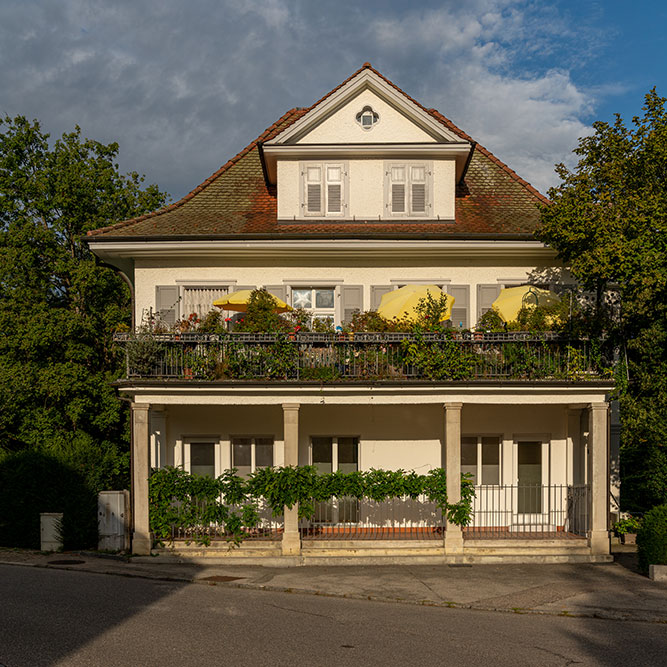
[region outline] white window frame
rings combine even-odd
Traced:
[[[317,318],[323,319],[330,318],[335,325],[339,324],[338,319],[338,311],[337,304],[339,297],[339,287],[334,284],[324,284],[320,285],[304,284],[305,285],[292,284],[289,290],[289,300],[293,308],[298,307],[294,304],[293,297],[295,290],[310,290],[312,307],[303,309],[310,313],[311,320]],[[333,307],[325,309],[316,307],[316,290],[333,290]]]
[[[485,433],[483,434],[475,433],[461,435],[461,441],[464,438],[477,438],[476,463],[475,486],[501,486],[503,482],[503,439],[502,434],[492,433]],[[482,443],[483,438],[498,438],[498,482],[495,484],[488,484],[483,482],[482,475],[483,464],[482,455],[483,448]]]
[[[401,218],[416,218],[429,219],[434,218],[433,211],[433,163],[429,161],[385,161],[384,166],[384,207],[388,217]],[[423,182],[415,180],[415,169],[424,169],[425,205],[423,210],[414,211],[413,203],[413,186]],[[393,202],[393,184],[399,185],[401,182],[405,185],[404,194],[405,210],[394,211]],[[400,181],[394,181],[397,169],[404,169],[404,179]]]
[[[191,444],[211,444],[214,448],[214,466],[215,478],[222,474],[221,455],[221,441],[219,435],[202,434],[204,435],[181,436],[176,443],[175,459],[174,464],[177,468],[180,464],[186,472],[191,473]],[[182,445],[182,452],[179,457],[178,447],[179,441]]]
[[[357,471],[361,470],[361,439],[359,435],[340,435],[334,436],[327,434],[323,435],[315,434],[309,435],[309,464],[314,466],[313,459],[313,438],[332,438],[332,472],[338,472],[338,440],[345,438],[352,438],[357,440]]]
[[[301,217],[307,218],[311,217],[330,218],[346,218],[348,211],[348,178],[349,170],[347,161],[308,161],[299,163],[300,181],[300,201]],[[320,207],[315,212],[308,209],[308,185],[319,185],[320,189]],[[340,186],[340,210],[330,210],[330,187]],[[340,180],[331,178],[335,169],[340,169]],[[320,169],[319,179],[308,171],[315,169]]]
[[[236,467],[234,459],[234,439],[247,439],[251,440],[251,474],[257,471],[256,461],[256,441],[259,439],[271,439],[273,444],[272,453],[272,462],[271,467],[276,466],[276,457],[275,444],[276,440],[274,435],[264,434],[266,435],[258,434],[249,435],[235,434],[230,436],[229,441],[230,451],[230,467],[232,468]]]

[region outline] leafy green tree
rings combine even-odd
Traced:
[[[653,90],[646,94],[642,117],[634,117],[629,128],[617,114],[614,124],[595,122],[593,135],[581,139],[575,152],[580,158],[573,172],[560,163],[556,169],[563,182],[549,191],[552,204],[543,207],[540,238],[556,250],[584,289],[594,291],[596,305],[593,326],[599,328],[606,319],[609,333],[618,341],[624,373],[619,377],[622,423],[622,445],[621,454],[622,496],[629,509],[644,509],[667,501],[667,118],[666,101]],[[619,297],[611,318],[605,296],[611,288]]]
[[[51,144],[38,123],[20,116],[0,120],[0,335],[0,456],[27,448],[47,452],[73,464],[95,488],[123,484],[128,466],[128,409],[116,396],[110,382],[121,375],[120,361],[111,346],[111,332],[120,322],[129,322],[130,292],[115,271],[99,265],[83,240],[87,231],[122,219],[146,213],[164,204],[167,198],[154,184],[144,188],[139,174],[121,175],[115,162],[119,146],[82,138],[79,127]]]

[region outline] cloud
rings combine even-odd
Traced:
[[[80,125],[85,135],[105,142],[119,141],[121,168],[146,173],[148,179],[179,197],[196,186],[292,106],[307,106],[334,87],[367,60],[424,105],[436,107],[542,190],[554,182],[553,164],[567,158],[578,137],[589,131],[586,121],[596,104],[595,92],[577,87],[570,74],[569,63],[583,53],[578,45],[595,43],[551,7],[523,0],[424,1],[415,9],[402,3],[377,0],[322,3],[309,0],[199,0],[187,4],[177,0],[115,0],[71,0],[32,2],[13,0],[0,5],[0,112],[38,118],[54,136]]]

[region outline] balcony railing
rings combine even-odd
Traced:
[[[306,381],[428,381],[517,380],[587,382],[610,378],[612,366],[612,351],[606,342],[583,339],[572,339],[549,333],[535,335],[527,333],[479,334],[468,332],[441,333],[267,334],[193,334],[117,333],[113,339],[126,349],[126,378],[186,379],[212,381],[249,380]]]

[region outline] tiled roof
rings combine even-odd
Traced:
[[[159,211],[89,232],[91,237],[128,239],[137,238],[225,237],[250,238],[261,236],[317,237],[396,236],[407,238],[431,236],[444,237],[472,236],[479,237],[530,235],[535,230],[539,217],[536,205],[549,201],[507,166],[436,110],[424,108],[366,63],[363,67],[308,109],[292,109],[210,177],[182,199]],[[276,136],[366,68],[370,68],[377,75],[461,138],[474,143],[474,150],[463,182],[456,188],[455,222],[418,221],[376,221],[335,222],[328,220],[292,223],[277,222],[276,186],[266,185],[260,153],[262,143]]]

